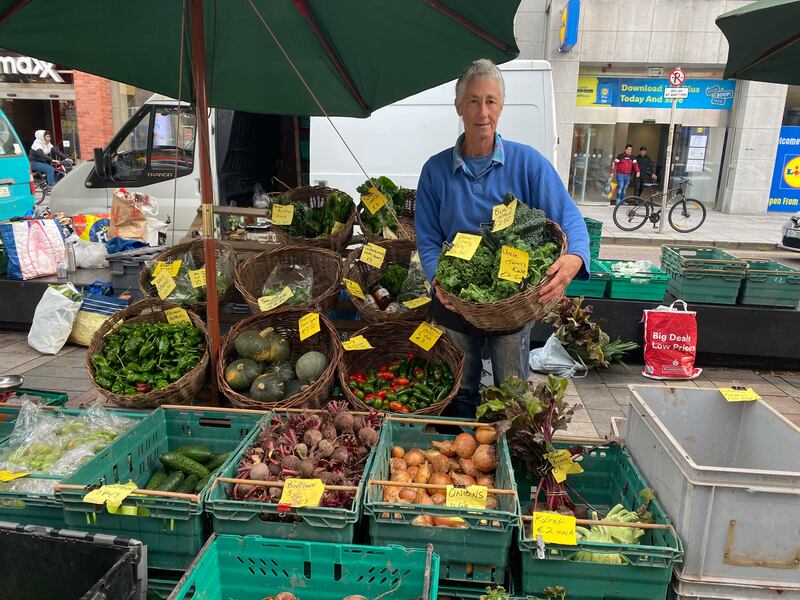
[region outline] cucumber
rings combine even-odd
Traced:
[[[209,482],[211,479],[211,475],[201,478],[196,484],[193,490],[195,494],[199,493]]]
[[[167,472],[163,470],[157,470],[152,476],[146,485],[145,489],[150,490],[158,490],[160,485],[167,479]]]
[[[182,454],[175,452],[167,452],[159,456],[159,459],[167,468],[181,471],[187,475],[195,474],[202,478],[210,473],[208,469],[196,461]]]
[[[222,466],[229,457],[231,453],[229,452],[214,455],[204,466],[212,472]]]
[[[184,479],[184,474],[180,471],[175,471],[168,476],[161,484],[158,491],[173,492],[180,486]]]
[[[173,451],[185,456],[186,456],[199,463],[204,464],[211,460],[214,454],[208,447],[200,445],[189,445],[177,448]]]
[[[178,492],[190,494],[194,493],[194,488],[197,483],[200,479],[199,475],[193,474],[185,478],[179,487],[174,491]]]

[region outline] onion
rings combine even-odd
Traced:
[[[459,462],[462,472],[472,477],[477,479],[480,475],[480,473],[476,467],[472,458],[460,458]]]
[[[433,520],[436,526],[442,527],[461,528],[466,528],[467,526],[466,522],[462,519],[458,517],[433,517]]]
[[[446,474],[436,472],[432,474],[431,473],[428,483],[432,485],[443,486],[449,485],[453,483],[451,477]]]
[[[428,462],[432,462],[434,461],[436,456],[441,456],[441,453],[437,450],[433,448],[426,450],[423,453],[425,457],[425,458]]]
[[[491,473],[497,468],[497,461],[495,449],[494,445],[482,444],[476,449],[472,458],[477,469],[484,473]]]
[[[431,496],[432,503],[435,505],[444,505],[446,501],[446,497],[441,493],[437,492]]]
[[[491,444],[496,441],[497,437],[496,429],[493,427],[479,427],[475,433],[475,438],[479,444]]]
[[[431,498],[424,489],[417,490],[417,494],[415,503],[423,505],[432,505],[433,503]]]
[[[449,470],[449,459],[442,454],[437,452],[435,457],[430,461],[431,467],[434,472],[445,473]]]
[[[454,485],[464,486],[475,485],[477,481],[472,477],[462,473],[451,473],[450,477]]]
[[[416,474],[414,480],[416,483],[427,484],[431,476],[431,469],[429,463],[424,463],[419,466]]]
[[[412,480],[412,476],[406,471],[398,471],[392,474],[390,480],[394,482],[403,483],[410,483]]]
[[[413,478],[415,477],[417,472],[418,472],[419,467],[414,466],[412,467],[407,467],[406,472]]]
[[[404,457],[403,457],[408,467],[409,466],[418,466],[425,462],[425,457],[423,453],[419,449],[415,448],[405,453]]]
[[[480,475],[476,480],[477,485],[484,486],[488,488],[493,488],[494,484],[493,477],[489,475]]]
[[[458,435],[453,443],[453,449],[460,458],[470,458],[474,453],[478,445],[474,437],[470,434],[465,432]]]
[[[400,498],[409,502],[415,501],[417,496],[417,490],[413,488],[402,488],[399,495]]]
[[[460,470],[460,465],[457,458],[449,458],[448,461],[448,467],[449,471],[455,472]]]
[[[401,471],[405,471],[407,468],[407,464],[405,460],[401,458],[394,458],[391,460],[390,471],[392,472]]]
[[[391,457],[394,458],[403,458],[403,457],[405,453],[403,448],[399,446],[394,446],[391,451]]]
[[[444,441],[440,442],[435,441],[431,444],[436,448],[443,454],[448,457],[454,457],[456,454],[453,448],[453,442],[449,440]]]
[[[486,509],[493,510],[499,510],[500,507],[498,499],[493,495],[488,495],[486,503]]]
[[[424,515],[419,515],[410,523],[414,526],[434,526],[433,520],[430,516]]]

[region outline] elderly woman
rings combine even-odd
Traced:
[[[492,222],[492,206],[501,203],[506,193],[511,192],[521,201],[544,212],[562,227],[569,241],[568,251],[553,264],[548,273],[553,276],[542,292],[542,300],[558,299],[574,276],[588,277],[589,240],[585,222],[552,165],[532,147],[503,139],[496,131],[504,103],[504,82],[500,70],[490,60],[482,59],[471,64],[457,80],[455,107],[464,124],[464,132],[456,141],[455,145],[430,158],[423,167],[416,195],[415,225],[420,258],[427,277],[436,290],[431,312],[437,323],[445,327],[447,336],[465,352],[465,365],[459,393],[449,412],[458,417],[473,417],[480,401],[479,388],[482,371],[481,355],[484,343],[488,344],[495,385],[512,375],[527,379],[531,324],[513,334],[491,336],[467,323],[442,296],[434,277],[443,243],[452,240],[458,232],[478,233],[480,224]]]

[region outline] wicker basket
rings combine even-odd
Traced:
[[[416,190],[403,188],[405,189],[404,206],[402,210],[398,211],[397,218],[402,228],[398,228],[398,239],[409,240],[416,240],[415,229],[414,216],[416,196]],[[366,207],[361,203],[356,212],[356,220],[361,230],[364,239],[371,242],[377,242],[388,241],[382,236],[376,235],[368,231],[362,220],[361,216]]]
[[[454,377],[453,389],[439,402],[414,412],[415,415],[440,415],[454,398],[459,388],[464,366],[464,353],[443,334],[436,344],[427,352],[408,339],[420,324],[413,322],[392,322],[368,325],[352,335],[362,335],[374,346],[375,350],[363,351],[347,351],[342,354],[339,369],[339,384],[350,404],[359,410],[375,410],[369,407],[354,394],[347,383],[347,376],[356,370],[368,371],[383,363],[403,357],[410,352],[430,362],[440,362],[446,364]]]
[[[386,255],[381,269],[376,269],[369,265],[358,260],[362,249],[358,248],[352,251],[346,259],[344,270],[344,277],[358,283],[364,293],[369,294],[371,289],[389,265],[394,264],[408,265],[412,254],[416,249],[416,242],[409,240],[380,240],[372,243],[386,249]],[[430,308],[430,303],[407,311],[396,313],[388,313],[379,309],[375,306],[367,305],[364,300],[356,297],[346,290],[348,297],[365,320],[371,323],[407,321],[420,321],[426,319]]]
[[[302,342],[299,341],[298,320],[310,311],[301,308],[283,307],[270,312],[253,315],[241,321],[231,328],[220,350],[220,359],[217,367],[219,388],[232,405],[238,408],[264,410],[301,407],[312,408],[323,408],[330,398],[335,382],[336,367],[341,359],[342,347],[337,332],[332,324],[324,315],[320,315],[320,332]],[[330,362],[319,379],[309,385],[307,389],[283,401],[272,403],[256,401],[232,389],[225,380],[225,368],[237,355],[233,341],[242,333],[248,330],[262,331],[270,326],[288,341],[290,346],[290,360],[294,363],[303,353],[314,350],[321,352],[330,358]]]
[[[183,257],[186,253],[190,253],[197,270],[205,265],[204,246],[204,240],[199,239],[191,242],[184,243],[173,246],[153,257],[153,265],[158,261],[168,262]],[[228,262],[231,266],[231,270],[235,272],[238,261],[237,255],[232,247],[228,244],[218,240],[214,240],[218,273],[220,262]],[[145,266],[140,270],[139,281],[139,286],[145,297],[151,297],[158,298],[157,290],[151,282],[152,278],[150,269]],[[218,296],[218,301],[220,305],[227,301],[234,290],[234,284],[232,280],[224,292]],[[205,311],[206,302],[200,302],[187,306],[192,310],[200,313]]]
[[[86,365],[90,380],[100,392],[113,403],[127,408],[140,409],[156,408],[164,404],[191,404],[204,384],[209,360],[208,332],[202,320],[194,312],[187,311],[192,324],[200,330],[206,340],[206,348],[202,358],[196,366],[176,381],[163,388],[146,393],[129,396],[116,394],[99,386],[95,380],[95,369],[90,359],[95,355],[103,352],[105,345],[105,336],[122,324],[151,323],[164,323],[168,321],[163,311],[180,306],[174,303],[161,300],[157,298],[145,298],[116,313],[104,322],[92,338],[86,354]]]
[[[287,245],[323,248],[333,250],[339,253],[343,252],[351,240],[356,219],[354,206],[350,216],[342,229],[333,235],[314,238],[303,238],[287,235],[280,226],[271,226],[279,243],[283,246]],[[322,207],[330,193],[335,192],[345,194],[341,191],[323,186],[305,186],[277,194],[269,194],[273,197],[280,196],[302,203],[311,208]]]
[[[312,297],[309,302],[291,306],[316,310],[323,313],[333,310],[338,299],[343,273],[341,256],[332,251],[318,248],[310,248],[298,246],[288,246],[255,255],[239,265],[236,272],[235,285],[255,315],[262,312],[258,304],[258,298],[262,296],[263,285],[269,275],[276,266],[297,264],[311,267],[313,271]]]
[[[456,295],[441,288],[439,290],[447,301],[453,305],[455,312],[463,316],[470,324],[487,333],[505,333],[519,330],[526,325],[542,318],[551,312],[558,303],[558,299],[543,304],[539,299],[540,290],[550,281],[551,276],[545,276],[537,285],[528,287],[519,293],[500,301],[488,303],[480,303],[463,300]],[[567,243],[566,236],[557,224],[548,219],[548,223],[553,241],[560,246],[560,255],[566,253]]]

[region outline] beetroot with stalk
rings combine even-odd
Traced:
[[[353,429],[354,419],[351,413],[345,410],[337,414],[334,418],[334,425],[337,431],[341,433],[345,433],[352,432]]]

